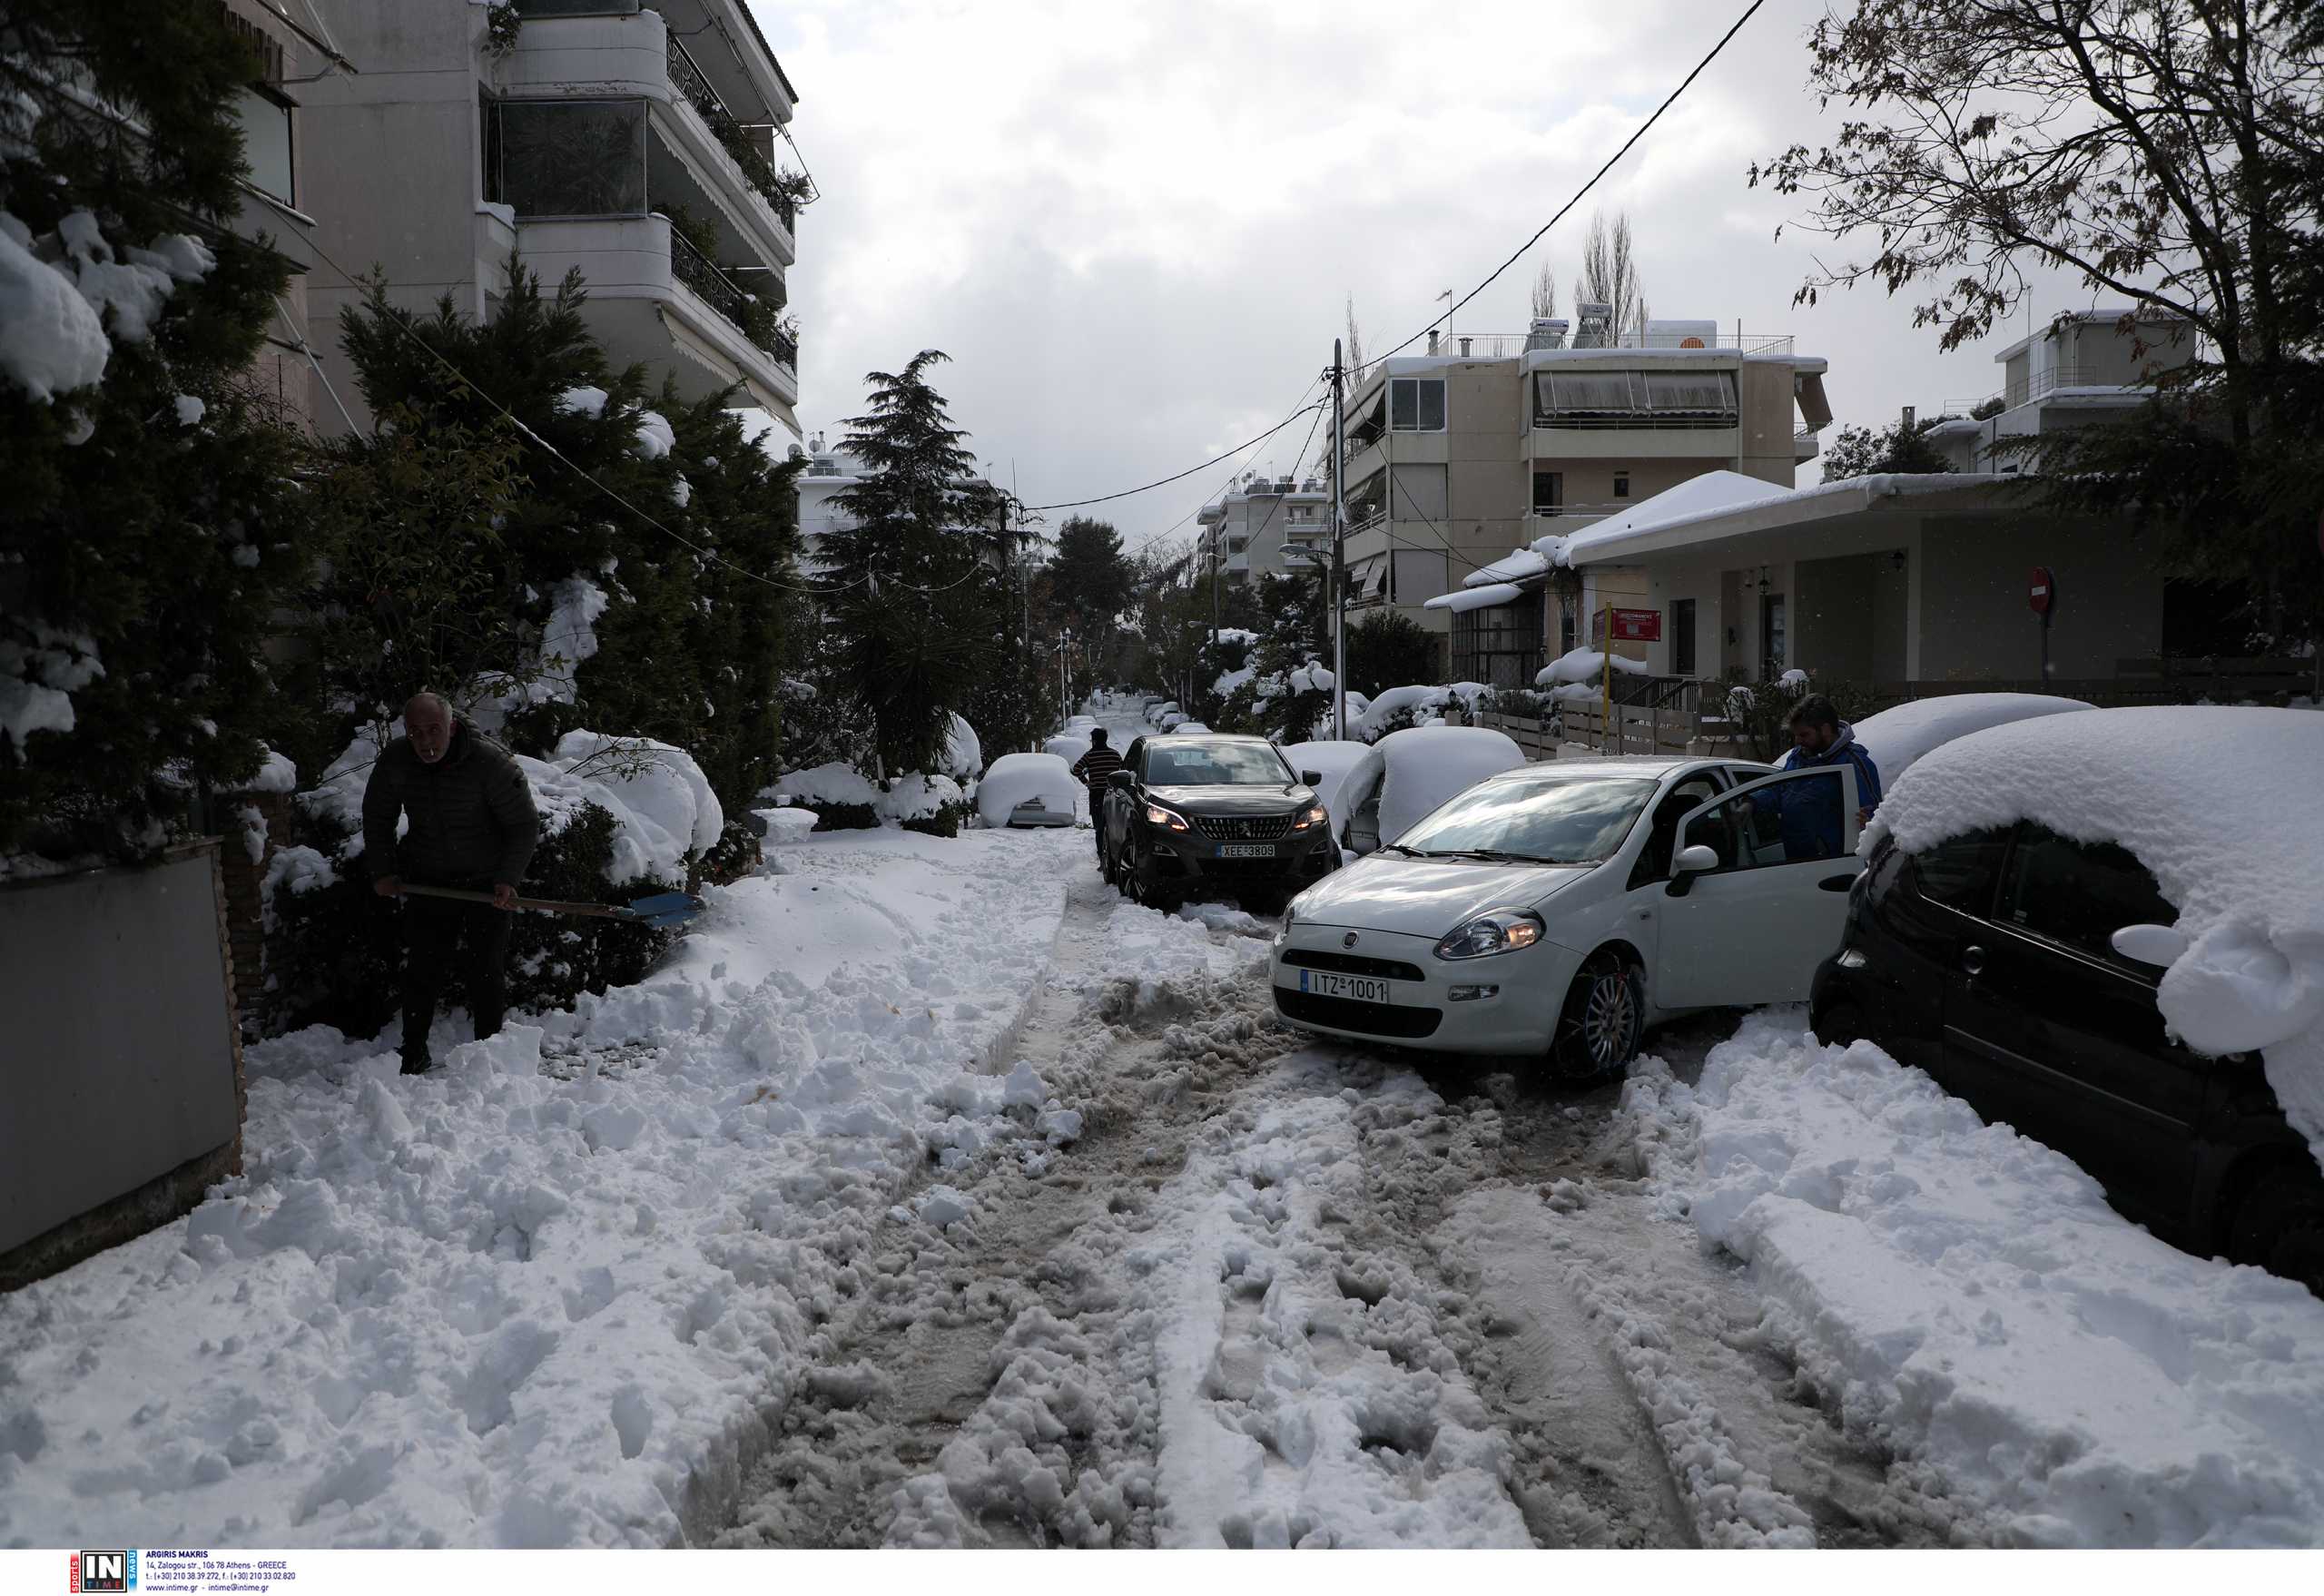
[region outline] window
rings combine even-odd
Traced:
[[[1704,814],[1689,828],[1684,842],[1709,844],[1718,855],[1720,871],[1751,869],[1839,857],[1846,842],[1843,771],[1837,767],[1820,767],[1787,776],[1734,798]]]
[[[1630,496],[1630,478],[1629,472],[1616,472],[1613,478],[1612,495],[1615,499],[1628,499]]]
[[[1617,852],[1656,790],[1653,779],[1594,776],[1549,776],[1532,779],[1487,782],[1454,798],[1399,839],[1401,845],[1426,853],[1479,850],[1514,854],[1530,861],[1581,863],[1600,862]]]
[[[296,202],[293,177],[293,103],[274,89],[254,84],[241,90],[234,108],[243,133],[250,184],[289,205]]]
[[[1675,676],[1692,676],[1696,671],[1696,602],[1693,598],[1674,599],[1671,606],[1672,654],[1671,672]]]
[[[1727,429],[1738,425],[1737,379],[1733,371],[1572,371],[1555,369],[1536,372],[1534,424],[1541,427],[1685,429]]]
[[[1650,832],[1628,883],[1633,889],[1669,878],[1679,824],[1692,810],[1718,796],[1721,786],[1712,774],[1706,773],[1688,778],[1657,803],[1652,813]]]
[[[1390,382],[1391,429],[1401,431],[1440,431],[1445,429],[1445,384],[1442,379],[1395,379]]]
[[[1562,472],[1537,470],[1532,473],[1532,508],[1536,514],[1554,514],[1563,504]]]
[[[487,150],[497,157],[497,172],[487,171],[487,197],[511,205],[522,216],[635,215],[646,211],[645,113],[644,101],[588,101],[503,100],[491,105]]]
[[[1559,632],[1560,640],[1559,645],[1561,655],[1571,653],[1577,645],[1577,618],[1571,605],[1561,604]]]
[[[2130,924],[2174,924],[2178,913],[2162,895],[2152,875],[2130,852],[2113,843],[2080,843],[2035,825],[2021,827],[2004,869],[1996,919],[2116,962],[2123,962],[2111,947],[2112,933]]]
[[[1984,916],[1990,912],[1994,884],[2010,841],[2007,829],[1984,829],[1955,838],[1925,851],[1915,858],[1915,879],[1923,898],[1969,914]]]

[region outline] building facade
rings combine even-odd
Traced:
[[[1248,586],[1264,576],[1312,573],[1323,568],[1329,529],[1329,497],[1319,480],[1252,476],[1199,510],[1198,576],[1233,586]]]
[[[587,320],[612,362],[670,374],[689,399],[737,388],[733,404],[763,409],[797,438],[797,340],[787,310],[786,272],[795,260],[798,184],[782,172],[773,152],[797,95],[741,0],[515,0],[513,11],[459,0],[401,0],[394,5],[331,5],[340,44],[361,70],[322,76],[305,90],[298,172],[317,196],[312,213],[323,262],[307,287],[310,310],[325,329],[366,291],[353,278],[379,270],[396,302],[423,310],[448,297],[457,311],[483,318],[508,288],[512,260],[552,287],[576,268],[588,288]],[[350,373],[332,338],[321,359],[342,401],[359,408]]]
[[[1521,662],[1573,635],[1583,610],[1574,595],[1535,617],[1430,605],[1462,590],[1465,578],[1542,537],[1581,528],[1709,471],[1726,469],[1787,489],[1831,416],[1822,388],[1827,361],[1794,353],[1788,337],[1747,337],[1708,321],[1651,321],[1623,342],[1588,305],[1575,338],[1562,320],[1538,320],[1528,334],[1433,338],[1429,352],[1376,361],[1353,382],[1343,424],[1351,625],[1377,608],[1402,612],[1438,636],[1443,677],[1517,685]]]

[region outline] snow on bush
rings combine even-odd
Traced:
[[[990,827],[1005,827],[1017,806],[1037,800],[1047,809],[1072,816],[1083,791],[1065,760],[1049,753],[1009,754],[995,761],[979,785],[974,801],[983,823]]]
[[[2164,1021],[2189,1047],[2210,1056],[2261,1049],[2268,1079],[2287,1115],[2324,1163],[2324,851],[2302,825],[2324,791],[2324,718],[2291,710],[2241,707],[2148,707],[2097,710],[2000,725],[1939,746],[1919,761],[1886,795],[1861,845],[1866,856],[1885,835],[1910,852],[1971,831],[2032,821],[2080,842],[2121,843],[2153,873],[2189,945],[2164,973],[2158,996]]]
[[[1360,715],[1355,707],[1356,695],[1349,694],[1348,727],[1350,734],[1370,742],[1407,727],[1433,725],[1443,722],[1457,703],[1462,716],[1472,721],[1492,691],[1482,683],[1463,682],[1442,685],[1411,685],[1384,689],[1376,698],[1368,699]]]
[[[0,371],[41,403],[100,380],[112,352],[97,311],[78,291],[69,273],[37,258],[29,247],[30,232],[14,216],[0,215]]]
[[[1536,675],[1536,686],[1601,685],[1610,656],[1602,651],[1578,646],[1541,669]],[[1616,655],[1610,656],[1611,668],[1618,674],[1649,675],[1647,663]]]
[[[1431,725],[1390,733],[1349,767],[1338,790],[1344,805],[1334,813],[1334,825],[1344,832],[1346,817],[1377,798],[1379,840],[1384,845],[1392,842],[1444,803],[1487,777],[1528,763],[1513,740],[1495,729]]]
[[[1765,1324],[1814,1389],[1829,1394],[1849,1433],[1874,1436],[1906,1462],[1940,1470],[1950,1493],[1984,1504],[2004,1543],[2082,1546],[2315,1545],[2324,1530],[2324,1305],[2292,1282],[2172,1249],[2109,1208],[2099,1185],[2062,1155],[1981,1118],[1964,1102],[1869,1043],[1827,1048],[1802,1032],[1797,1010],[1753,1017],[1710,1053],[1693,1089],[1649,1059],[1624,1090],[1667,1211],[1689,1217],[1705,1242],[1742,1257],[1770,1305]]]
[[[582,798],[611,811],[619,823],[612,880],[648,875],[683,882],[687,854],[701,855],[715,846],[725,823],[723,808],[700,765],[685,751],[647,738],[606,736],[577,729],[559,740],[550,768],[568,781],[586,779]],[[551,779],[540,767],[545,763],[522,759],[537,794]]]
[[[984,767],[984,758],[979,735],[966,720],[956,713],[949,715],[949,727],[945,748],[940,762],[940,773],[963,784],[973,783]]]
[[[1885,787],[1893,785],[1898,776],[1935,746],[1988,727],[2093,707],[2082,700],[2038,695],[2006,693],[1983,693],[1944,695],[1908,702],[1853,723],[1856,742],[1873,757]]]
[[[69,734],[77,722],[70,694],[105,675],[94,642],[84,635],[64,633],[36,620],[16,623],[28,628],[34,641],[28,645],[0,635],[0,734],[13,741],[17,759],[26,758],[26,738],[42,730]]]
[[[832,811],[870,810],[877,822],[891,823],[935,819],[945,810],[963,804],[961,788],[949,777],[911,773],[891,779],[886,791],[845,762],[833,762],[785,774],[774,785],[773,792],[808,807]]]

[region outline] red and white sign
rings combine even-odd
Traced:
[[[2029,607],[2037,615],[2047,616],[2055,608],[2056,590],[2054,576],[2050,568],[2038,566],[2033,569],[2028,596]]]
[[[1661,640],[1661,612],[1658,609],[1615,608],[1610,610],[1612,639],[1620,641],[1658,642]]]

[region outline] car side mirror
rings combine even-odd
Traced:
[[[1321,772],[1315,770],[1300,770],[1299,774],[1301,782],[1312,787],[1319,784],[1324,779]]]
[[[1108,773],[1108,787],[1126,791],[1131,788],[1135,779],[1131,772],[1126,769],[1118,769]]]
[[[1668,896],[1688,896],[1695,876],[1718,870],[1720,862],[1717,852],[1708,844],[1695,843],[1679,850],[1672,863],[1671,878],[1666,890]]]
[[[2185,934],[2175,927],[2154,924],[2138,924],[2120,928],[2112,933],[2109,941],[2116,953],[2136,963],[2159,968],[2168,968],[2188,951],[2190,943]]]

